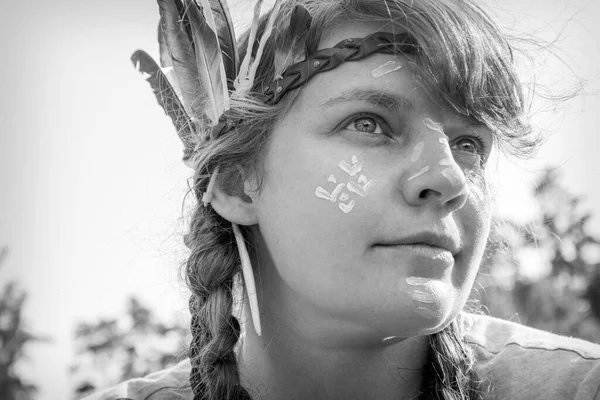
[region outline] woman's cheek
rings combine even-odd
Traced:
[[[336,167],[329,171],[324,171],[327,178],[317,184],[314,190],[314,194],[319,200],[331,203],[332,209],[347,215],[352,213],[355,207],[365,202],[365,198],[372,194],[372,191],[376,185],[376,181],[368,176],[365,166],[365,160],[356,155],[351,155],[337,162]]]

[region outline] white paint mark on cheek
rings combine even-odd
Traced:
[[[340,169],[341,169],[352,177],[362,171],[363,163],[359,162],[356,156],[353,156],[352,159],[352,165],[351,165],[344,160],[339,163],[338,165]]]
[[[332,174],[328,176],[327,181],[338,185],[330,192],[322,186],[318,186],[315,190],[316,197],[333,203],[337,203],[339,209],[346,214],[350,213],[356,205],[356,201],[351,198],[351,193],[359,195],[361,197],[366,197],[371,189],[375,185],[374,181],[368,179],[364,174],[360,174],[357,179],[354,177],[362,171],[363,163],[359,161],[357,156],[352,156],[350,164],[343,159],[337,166],[349,175],[347,182],[337,183],[338,179]],[[344,191],[346,188],[350,193]]]
[[[411,159],[411,162],[416,162],[420,157],[422,153],[424,147],[424,143],[422,141],[415,146]]]
[[[424,174],[429,171],[430,167],[428,166],[426,166],[422,168],[413,175],[407,179],[407,181],[411,181]]]
[[[336,202],[338,197],[346,185],[342,184],[342,183],[336,186],[336,187],[331,193],[326,191],[325,189],[320,186],[315,190],[315,194],[318,198],[330,201],[333,203]]]
[[[375,78],[379,78],[385,75],[390,73],[401,69],[402,65],[394,60],[390,60],[372,71],[372,76]]]
[[[355,205],[355,201],[353,200],[352,200],[348,203],[339,203],[339,207],[343,212],[347,214],[350,212],[351,212]]]
[[[439,165],[444,166],[450,166],[454,163],[453,159],[447,158],[443,159],[439,162]]]

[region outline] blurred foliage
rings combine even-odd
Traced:
[[[600,239],[589,232],[590,213],[581,210],[580,204],[582,199],[572,194],[559,184],[557,173],[549,168],[535,184],[533,196],[538,208],[538,214],[525,225],[505,220],[495,222],[488,249],[474,289],[483,306],[488,308],[491,315],[505,319],[518,321],[526,325],[564,335],[573,336],[600,343]]]
[[[25,348],[32,342],[48,341],[50,339],[33,334],[24,327],[22,312],[27,296],[26,292],[21,290],[15,282],[8,282],[4,286],[0,295],[0,400],[28,400],[33,398],[37,390],[37,386],[19,376],[18,364],[25,359]],[[0,250],[0,269],[9,251],[3,246]]]
[[[191,340],[188,327],[177,323],[168,323],[161,321],[144,305],[136,297],[131,297],[128,301],[125,317],[119,318],[101,319],[95,322],[79,322],[75,328],[76,362],[69,369],[74,386],[74,398],[80,398],[99,390],[115,385],[125,380],[144,376],[148,374],[174,365],[187,357],[187,345]]]

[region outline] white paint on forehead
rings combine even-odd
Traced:
[[[442,135],[446,137],[442,124],[439,123],[435,121],[430,118],[424,118],[423,121],[424,125],[429,129]]]
[[[402,68],[402,64],[394,60],[389,60],[391,61],[388,61],[382,65],[376,68],[372,71],[372,76],[375,78],[379,78],[385,75],[390,73],[401,69]]]
[[[424,143],[422,141],[415,146],[411,159],[411,162],[416,162],[420,157],[422,153],[424,147]]]
[[[426,166],[422,168],[413,175],[407,179],[407,181],[411,181],[424,174],[429,171],[430,167],[428,166]]]

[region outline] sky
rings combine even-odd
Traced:
[[[186,293],[177,275],[185,254],[181,241],[185,226],[181,206],[190,172],[181,162],[182,150],[169,119],[162,113],[148,86],[128,59],[138,47],[157,54],[156,27],[158,14],[155,2],[138,0],[93,2],[85,0],[32,1],[4,4],[0,22],[1,83],[5,93],[0,97],[0,244],[11,248],[0,274],[0,283],[16,279],[29,294],[24,314],[27,328],[51,337],[53,342],[32,346],[21,370],[41,386],[40,399],[65,399],[71,391],[66,368],[72,361],[72,331],[75,322],[123,313],[128,294],[136,294],[164,318],[186,319]],[[508,0],[488,6],[492,16],[500,20],[503,27],[517,34],[533,35],[546,41],[557,40],[550,50],[533,50],[533,65],[524,65],[526,80],[557,94],[583,83],[582,93],[571,101],[558,103],[538,102],[534,111],[535,126],[552,133],[536,161],[500,164],[498,204],[501,213],[526,218],[532,211],[528,192],[533,178],[543,165],[556,165],[567,188],[587,199],[583,206],[594,213],[593,228],[600,233],[600,165],[596,162],[600,139],[599,131],[600,89],[600,25],[600,5],[592,0]],[[242,20],[243,0],[232,1],[235,20]]]

